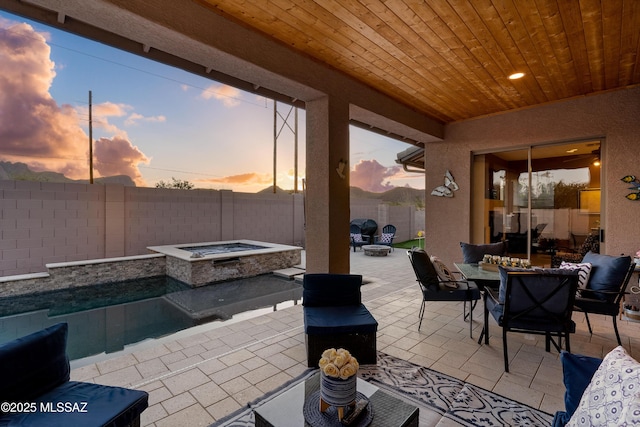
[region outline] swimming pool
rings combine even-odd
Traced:
[[[298,303],[302,295],[302,286],[296,282],[268,274],[255,277],[219,283],[194,289],[170,277],[163,276],[104,285],[99,285],[4,298],[0,299],[0,344],[60,322],[67,322],[69,326],[67,350],[71,361],[103,353],[113,353],[140,342],[174,333],[201,324],[232,319],[234,316],[286,302]]]

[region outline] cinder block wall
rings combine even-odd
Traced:
[[[20,274],[45,271],[45,264],[81,259],[104,258],[105,238],[105,186],[91,185],[0,180],[0,276]]]
[[[209,190],[180,190],[128,187],[112,185],[67,184],[38,182],[0,180],[0,277],[32,273],[46,272],[45,264],[146,254],[148,246],[225,240],[248,239],[294,245],[304,246],[303,195],[248,194]]]

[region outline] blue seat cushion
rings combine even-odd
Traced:
[[[565,411],[560,411],[555,414],[553,424],[554,427],[560,427],[565,425],[574,413],[579,404],[583,394],[586,388],[589,384],[594,374],[602,362],[602,359],[580,355],[572,354],[562,350],[560,357],[563,369],[563,379],[566,391],[564,399],[565,403]]]
[[[592,271],[587,286],[587,290],[599,291],[616,292],[620,289],[621,285],[624,280],[631,263],[631,256],[615,256],[605,255],[589,252],[583,257],[582,263],[592,263]],[[591,292],[586,296],[606,301],[611,301],[615,299],[615,295],[608,295],[597,292]]]
[[[93,426],[122,427],[130,425],[148,405],[148,393],[141,391],[81,382],[70,381],[30,401],[37,405],[38,411],[31,413],[17,413],[0,417],[0,426],[42,427],[40,426],[55,427],[80,426],[89,427]],[[50,405],[54,412],[41,411],[40,405]]]
[[[377,330],[378,323],[364,305],[349,306],[315,307],[304,307],[304,319],[305,333],[312,335],[363,333],[375,333]]]
[[[17,402],[30,401],[48,391],[68,381],[70,377],[70,368],[66,350],[68,327],[66,323],[61,323],[11,341],[0,346],[0,401]]]

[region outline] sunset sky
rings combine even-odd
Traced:
[[[94,177],[127,174],[140,186],[154,186],[159,180],[170,181],[172,177],[192,182],[198,188],[227,189],[254,193],[273,183],[273,101],[45,26],[4,12],[0,12],[0,161],[25,162],[32,170],[60,172],[73,179],[88,179],[89,90],[92,94],[94,154]],[[394,162],[397,153],[409,147],[404,143],[351,126],[351,185],[379,193],[398,185],[424,189],[424,175],[406,173]],[[286,189],[293,189],[294,149],[292,133],[285,130],[279,139],[277,165],[277,185]],[[299,178],[304,177],[305,157],[305,112],[299,110]],[[285,116],[290,107],[280,103],[277,109]]]

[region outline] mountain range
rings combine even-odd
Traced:
[[[395,187],[387,191],[380,193],[367,191],[357,187],[350,187],[350,197],[354,199],[376,199],[387,203],[400,205],[409,204],[423,207],[425,202],[425,191],[408,187]],[[70,179],[59,173],[47,171],[39,172],[32,171],[26,164],[0,161],[0,179],[42,182],[83,183],[88,183],[89,179],[83,180],[76,180]],[[93,181],[96,183],[109,184],[120,184],[126,186],[135,186],[134,181],[127,175],[114,176],[97,178]],[[276,194],[291,193],[291,190],[285,190],[276,186]],[[270,186],[258,192],[261,193],[273,193],[273,186]]]
[[[16,163],[0,161],[0,179],[7,180],[45,182],[80,183],[89,183],[89,179],[81,180],[74,180],[66,177],[60,173],[47,171],[39,172],[32,171],[26,164],[18,162]],[[126,186],[135,186],[134,182],[128,175],[119,175],[115,176],[95,178],[94,183],[111,184],[120,184]]]
[[[424,207],[425,201],[425,190],[406,187],[396,187],[381,193],[367,191],[357,187],[350,187],[350,197],[353,199],[373,199],[380,200],[387,203],[401,205],[409,204],[418,206],[419,207]],[[287,194],[293,192],[290,190],[286,190],[276,186],[276,194]],[[261,193],[273,193],[273,186],[270,186],[258,192]]]

